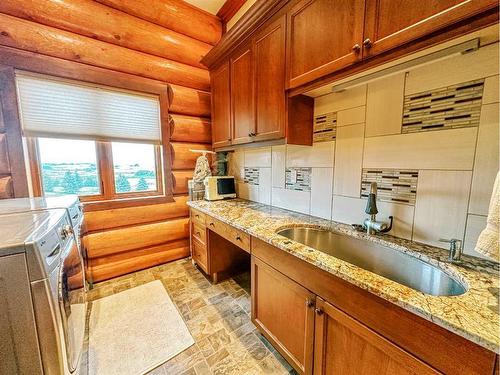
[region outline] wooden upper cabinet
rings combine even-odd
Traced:
[[[321,77],[352,64],[362,58],[362,50],[365,4],[365,0],[302,0],[293,6],[288,13],[288,22],[287,27],[288,41],[287,54],[288,86],[292,88]]]
[[[255,72],[256,103],[255,134],[254,140],[257,141],[281,138],[285,137],[285,65],[286,15],[283,16],[261,31],[256,36],[253,43]]]
[[[438,374],[438,372],[426,364],[365,326],[317,296],[316,303],[316,308],[314,350],[314,375],[352,374],[405,375],[417,375]]]
[[[252,284],[252,321],[300,374],[312,374],[314,327],[314,301],[315,295],[257,258],[252,256],[251,280]]]
[[[252,134],[254,133],[255,117],[254,90],[254,70],[251,45],[247,45],[232,55],[230,59],[231,65],[231,100],[232,138],[232,144],[248,143],[252,141]]]
[[[372,56],[383,52],[429,34],[457,22],[494,7],[499,2],[490,0],[366,0],[366,19],[364,37],[364,56]]]
[[[230,83],[230,75],[229,62],[226,62],[219,67],[211,72],[212,125],[212,134],[213,146],[214,148],[218,147],[229,146],[231,143],[231,134]]]

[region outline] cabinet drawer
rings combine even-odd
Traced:
[[[197,210],[193,209],[191,209],[191,218],[193,222],[203,226],[205,226],[206,215],[203,213]]]
[[[192,241],[192,256],[194,261],[207,273],[208,273],[208,257],[207,250],[206,246],[195,238],[193,238]]]
[[[249,235],[218,220],[207,216],[207,228],[213,231],[234,244],[249,253],[250,253],[250,235]]]
[[[200,224],[199,222],[193,221],[192,226],[192,236],[199,241],[204,244],[206,244],[206,228],[205,226]]]

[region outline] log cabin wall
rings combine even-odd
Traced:
[[[34,56],[50,56],[56,60],[65,60],[155,80],[168,86],[171,144],[164,147],[170,147],[172,166],[172,188],[175,202],[85,212],[87,233],[85,240],[88,252],[90,276],[96,282],[184,257],[189,256],[187,193],[187,182],[195,165],[196,155],[189,152],[190,148],[211,149],[209,73],[199,61],[221,37],[221,23],[218,18],[179,0],[38,0],[27,3],[23,0],[2,0],[0,4],[0,46],[0,51],[28,52]],[[4,133],[4,121],[0,117],[0,155]],[[9,65],[9,58],[0,56],[0,64]],[[7,165],[0,159],[0,169]]]

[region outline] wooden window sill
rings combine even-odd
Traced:
[[[107,210],[121,208],[135,207],[142,206],[159,204],[168,203],[174,202],[173,196],[165,196],[151,196],[116,199],[95,201],[83,201],[84,211],[87,212]]]

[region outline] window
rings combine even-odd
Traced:
[[[151,196],[165,196],[171,191],[164,191],[164,177],[169,169],[162,162],[162,136],[160,122],[160,95],[167,96],[163,91],[157,95],[141,93],[16,71],[18,100],[22,129],[27,142],[33,181],[34,192],[49,196],[68,194],[78,194],[82,201],[95,201],[118,200]]]
[[[54,196],[67,194],[90,195],[100,195],[101,193],[95,143],[94,141],[78,140],[68,140],[44,138],[39,138],[38,143],[40,159],[40,165],[43,191],[46,196]]]
[[[157,179],[155,149],[153,145],[128,143],[122,143],[112,142],[112,149],[115,186],[115,190],[117,194],[124,193],[147,191],[157,191]]]

